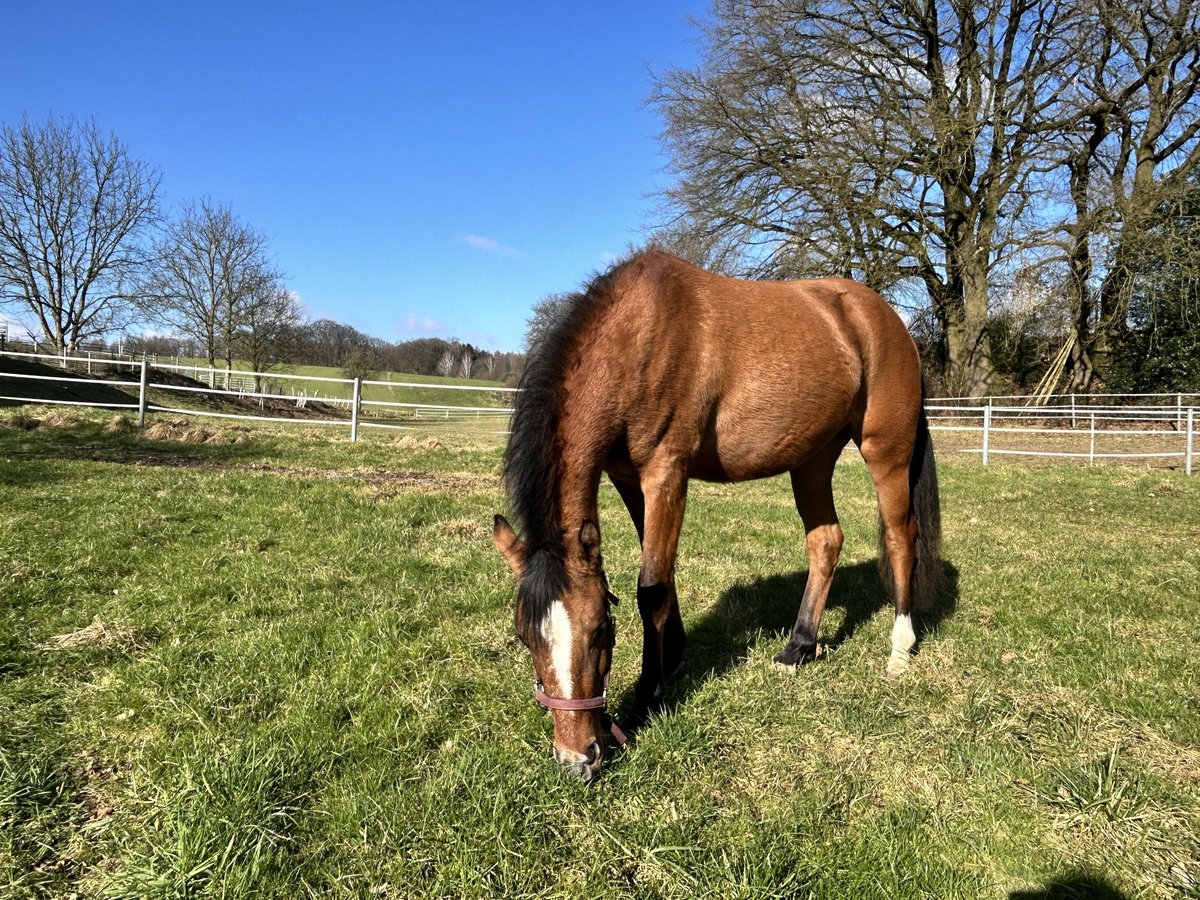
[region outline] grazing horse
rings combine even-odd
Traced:
[[[536,697],[554,712],[554,758],[585,780],[598,770],[603,754],[603,709],[615,635],[600,545],[597,488],[606,473],[629,511],[642,545],[637,602],[644,629],[642,668],[636,694],[640,709],[658,703],[664,682],[681,664],[685,640],[673,573],[689,478],[730,483],[790,473],[795,503],[806,532],[809,572],[794,630],[775,662],[792,668],[816,657],[819,624],[843,540],[830,488],[835,462],[851,439],[861,452],[878,494],[881,570],[896,603],[888,675],[903,673],[916,640],[910,612],[934,592],[939,574],[940,517],[934,460],[924,410],[919,354],[901,319],[875,291],[838,278],[774,283],[718,277],[658,249],[635,254],[566,300],[529,357],[515,407],[504,472],[510,503],[524,532],[520,538],[501,515],[494,520],[494,541],[517,578],[515,629],[532,654]]]

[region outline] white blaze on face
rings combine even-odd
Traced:
[[[571,667],[573,656],[571,623],[564,604],[560,601],[554,601],[541,626],[541,633],[551,650],[551,659],[558,682],[561,697],[572,700],[573,686]]]

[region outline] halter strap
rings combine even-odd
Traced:
[[[575,712],[579,711],[604,710],[607,704],[607,693],[609,676],[606,672],[602,694],[593,698],[574,699],[553,697],[545,693],[541,680],[534,678],[533,689],[534,697],[545,709]],[[619,746],[624,746],[627,741],[626,735],[612,718],[608,718],[610,734]]]

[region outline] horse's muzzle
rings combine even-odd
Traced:
[[[584,753],[561,749],[556,745],[553,750],[555,761],[573,775],[580,778],[585,782],[590,781],[600,769],[603,758],[603,749],[599,742],[593,740],[587,746]]]

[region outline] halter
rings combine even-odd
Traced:
[[[609,677],[611,670],[611,646],[609,667],[604,676],[602,692],[598,697],[575,699],[553,697],[545,693],[541,679],[535,676],[533,682],[533,692],[535,700],[543,707],[550,710],[576,712],[598,710],[604,711],[606,707]],[[610,733],[617,744],[623,747],[627,742],[627,736],[612,718],[602,713],[608,724]],[[617,603],[618,599],[609,591],[606,597],[606,610],[610,623],[610,630],[613,637],[613,646],[615,646],[616,624],[608,605]]]
[[[607,695],[609,675],[606,671],[601,695],[592,698],[574,699],[553,697],[545,693],[541,679],[535,677],[533,683],[533,694],[537,702],[546,709],[573,712],[597,710],[605,710],[607,703]],[[610,734],[619,746],[624,746],[627,741],[626,735],[612,718],[604,715],[608,722]]]

